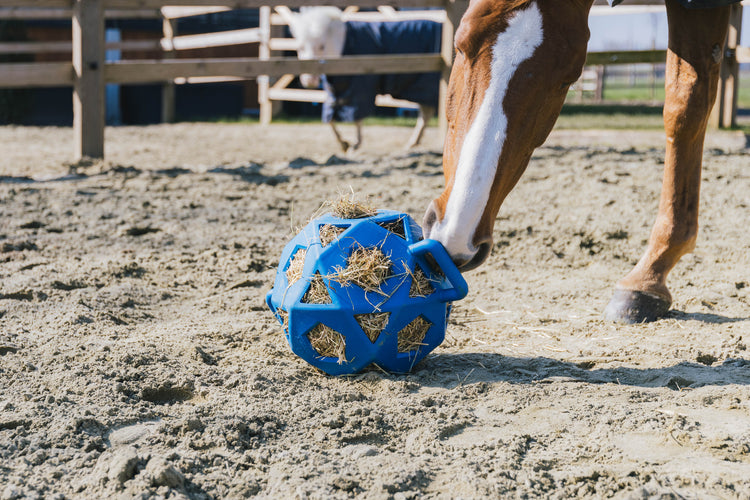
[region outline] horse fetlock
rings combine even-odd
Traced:
[[[671,260],[673,266],[679,258],[686,254],[691,253],[695,248],[697,241],[698,228],[697,224],[683,224],[678,227],[672,225],[664,226],[657,223],[654,228],[649,244],[649,251],[653,256],[653,261],[658,261]]]
[[[653,260],[653,255],[647,252],[629,274],[619,281],[616,286],[617,290],[642,293],[662,300],[671,303],[672,297],[666,284],[668,274],[673,266],[663,264],[657,260]]]
[[[666,276],[656,280],[645,280],[632,277],[629,275],[616,284],[615,290],[641,293],[671,304],[672,300],[671,294],[666,285]]]

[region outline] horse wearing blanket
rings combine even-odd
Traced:
[[[589,33],[587,19],[594,0],[472,0],[455,34],[456,57],[449,84],[447,115],[449,126],[444,149],[443,164],[446,188],[427,210],[424,221],[425,236],[440,241],[462,270],[476,268],[486,259],[492,246],[492,230],[499,208],[524,171],[535,148],[544,142],[559,115],[570,85],[579,78],[586,56]],[[632,271],[617,284],[614,295],[605,311],[606,318],[631,324],[653,320],[668,313],[672,299],[666,284],[667,276],[682,256],[694,249],[698,228],[699,191],[704,137],[709,113],[714,103],[729,18],[730,4],[739,0],[665,0],[669,30],[665,89],[664,122],[667,138],[663,181],[658,213],[645,253]]]
[[[314,7],[301,10],[300,14],[290,14],[288,21],[292,34],[299,44],[297,56],[301,59],[319,59],[344,55],[374,55],[436,53],[440,51],[441,37],[441,23],[428,21],[362,22],[343,22],[341,10],[331,7]],[[439,93],[439,73],[405,74],[319,75],[302,74],[299,78],[305,88],[318,88],[321,84],[329,96],[323,105],[322,117],[324,122],[330,123],[337,140],[344,151],[358,148],[361,143],[361,120],[374,113],[376,95],[390,95],[394,98],[416,102],[419,106],[418,120],[407,147],[413,147],[420,142],[427,121],[435,114]],[[356,140],[352,145],[344,140],[334,125],[336,121],[356,123]]]

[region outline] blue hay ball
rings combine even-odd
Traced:
[[[441,244],[433,240],[422,240],[421,228],[407,214],[379,209],[376,216],[358,219],[342,219],[329,214],[312,221],[286,245],[282,253],[273,288],[267,295],[268,306],[282,325],[292,351],[310,364],[332,375],[357,373],[372,363],[394,372],[407,372],[443,341],[451,302],[465,297],[468,291],[467,284]],[[362,255],[374,259],[381,275],[357,277],[357,262]]]

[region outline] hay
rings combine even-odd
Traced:
[[[363,202],[356,200],[354,193],[347,195],[342,193],[338,200],[329,200],[323,205],[328,207],[333,215],[339,218],[346,219],[357,219],[369,217],[377,215],[377,210],[367,202]]]
[[[288,327],[289,313],[286,311],[278,308],[277,313],[277,318],[280,322],[285,333],[288,333]]]
[[[360,246],[353,251],[347,260],[347,264],[346,268],[336,267],[334,273],[329,277],[343,286],[348,286],[351,284],[358,286],[367,292],[378,291],[380,286],[387,278],[391,277],[392,262],[378,247],[364,247]]]
[[[307,249],[299,249],[294,255],[290,262],[286,272],[286,276],[288,281],[288,284],[291,285],[298,281],[302,278],[305,260]]]
[[[324,357],[333,357],[338,358],[338,364],[346,363],[345,354],[345,339],[342,335],[326,325],[319,324],[306,334],[309,340],[313,349],[320,355]]]
[[[310,282],[310,286],[302,299],[302,302],[313,304],[330,304],[332,301],[327,287],[320,273],[315,273]]]
[[[371,342],[375,342],[388,323],[390,313],[384,312],[380,313],[359,314],[354,316],[356,320],[363,330]]]
[[[432,323],[426,320],[423,316],[419,316],[403,328],[398,334],[397,348],[399,353],[404,353],[413,351],[417,349],[422,345],[427,332],[432,325]]]
[[[344,231],[348,228],[346,227],[335,226],[330,224],[326,224],[321,226],[319,230],[321,245],[325,247],[340,236]]]
[[[405,266],[412,279],[409,293],[409,297],[415,298],[416,297],[425,297],[435,292],[435,289],[431,281],[420,267],[416,266],[413,272]]]
[[[404,223],[403,219],[399,219],[392,221],[379,223],[379,225],[390,232],[399,236],[402,238],[406,239],[406,235],[405,230]]]

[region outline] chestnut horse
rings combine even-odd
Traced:
[[[480,266],[491,250],[493,225],[501,204],[522,175],[535,148],[544,142],[559,115],[570,85],[578,79],[585,61],[589,34],[587,19],[594,0],[472,0],[455,34],[456,59],[451,73],[447,106],[448,129],[443,156],[446,190],[429,206],[424,219],[425,236],[441,242],[462,271]],[[668,313],[672,299],[666,284],[667,275],[681,257],[694,249],[698,227],[699,192],[704,137],[709,114],[715,100],[721,60],[728,24],[731,0],[714,0],[725,6],[696,10],[684,6],[713,0],[665,0],[669,30],[664,121],[667,138],[663,183],[659,208],[646,251],[634,269],[617,284],[613,297],[605,311],[605,318],[628,323],[651,321]]]

